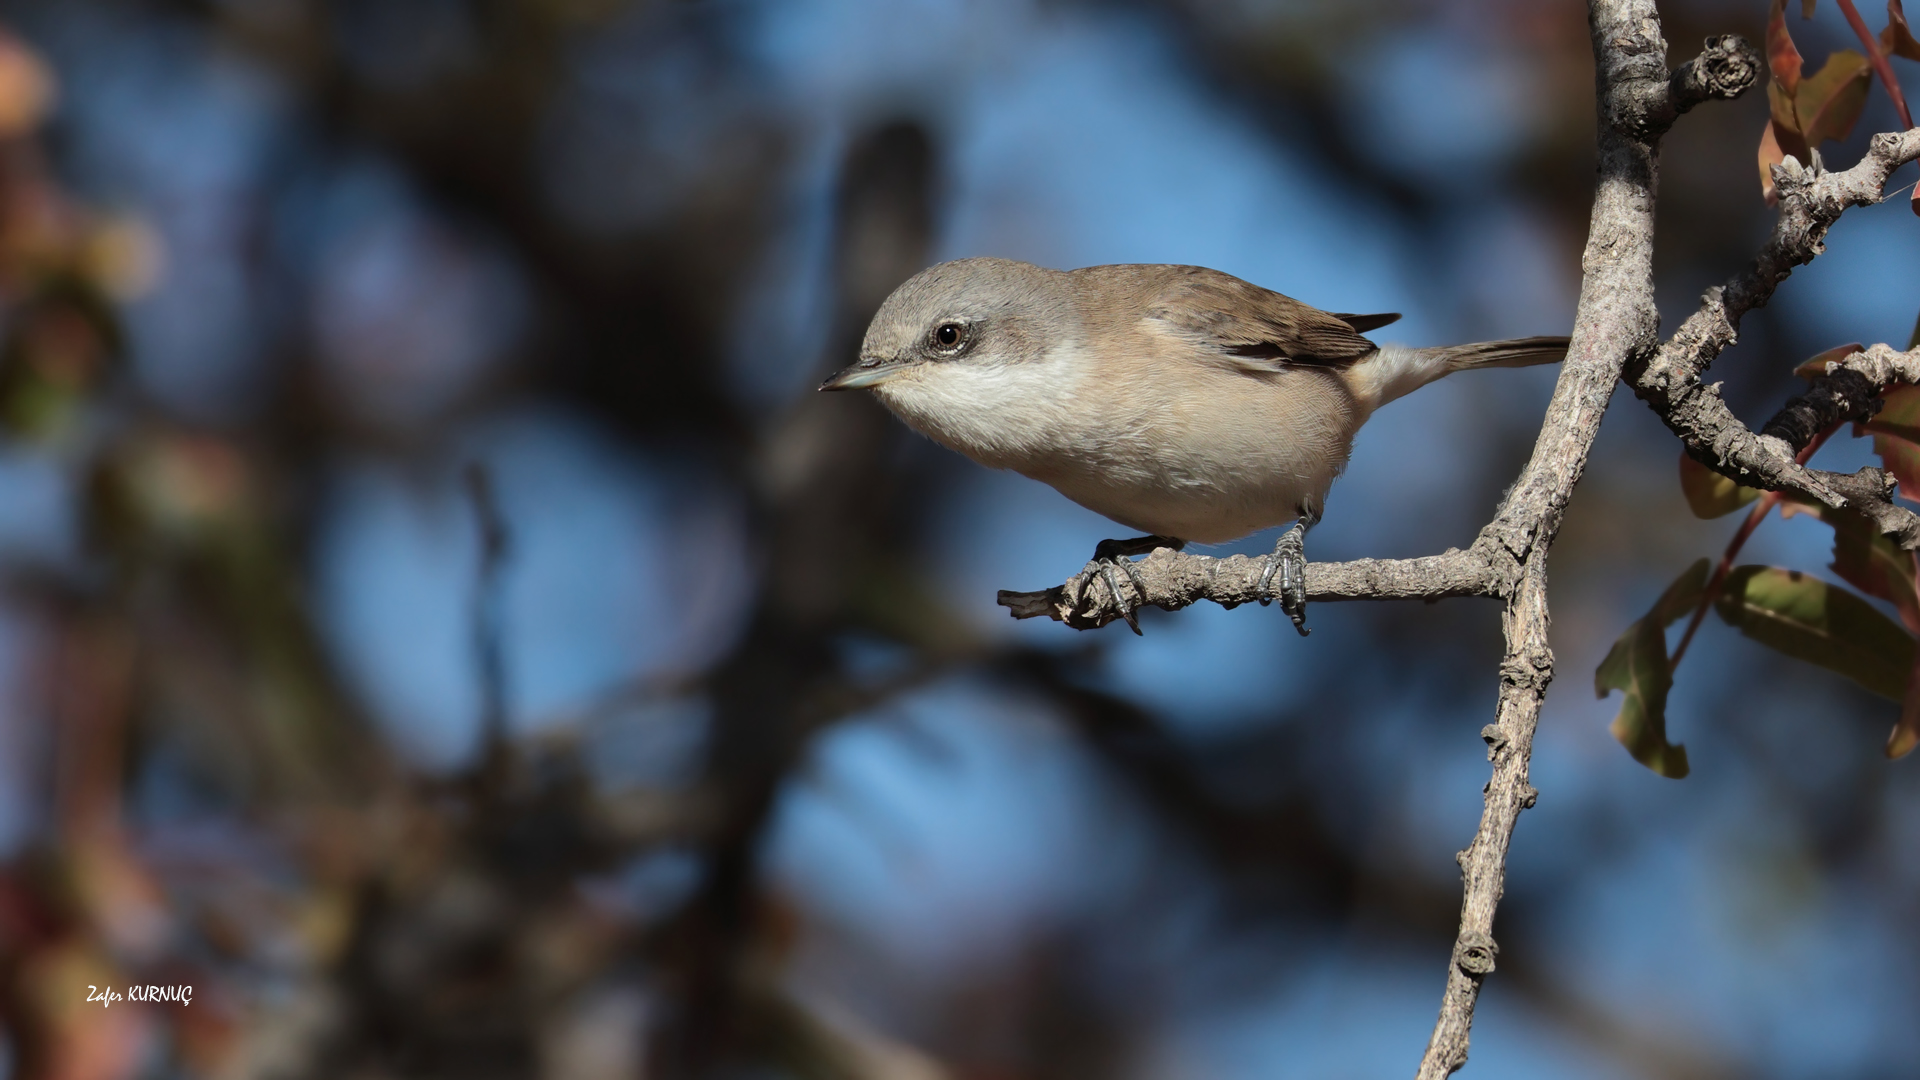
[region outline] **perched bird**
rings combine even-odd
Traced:
[[[1326,493],[1347,462],[1355,432],[1379,407],[1449,373],[1472,368],[1528,366],[1562,360],[1568,338],[1538,337],[1435,348],[1378,346],[1361,335],[1398,320],[1399,314],[1332,314],[1213,269],[1180,265],[1102,265],[1064,272],[1000,258],[971,258],[934,265],[897,287],[873,317],[856,361],[827,379],[820,390],[870,389],[909,426],[989,467],[1011,469],[1052,486],[1070,499],[1147,536],[1098,544],[1101,578],[1136,634],[1134,611],[1145,591],[1129,558],[1162,547],[1225,542],[1293,520],[1267,561],[1260,587],[1267,603],[1277,570],[1281,605],[1304,635],[1304,534],[1320,517]],[[1123,595],[1114,567],[1133,578],[1134,600]]]

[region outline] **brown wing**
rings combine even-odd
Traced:
[[[1347,323],[1356,331],[1363,334],[1396,322],[1402,317],[1400,313],[1360,314],[1337,313],[1333,317]]]
[[[1218,271],[1200,267],[1168,266],[1156,294],[1148,299],[1146,315],[1174,333],[1212,345],[1234,366],[1251,371],[1273,371],[1285,366],[1348,366],[1377,350],[1359,331],[1391,323],[1398,315],[1337,315]]]

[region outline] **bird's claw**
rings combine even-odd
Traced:
[[[1304,526],[1297,523],[1282,535],[1274,551],[1264,558],[1264,569],[1259,585],[1260,602],[1264,607],[1277,598],[1300,636],[1308,636],[1310,631],[1305,625],[1306,594],[1304,583]],[[1277,571],[1281,580],[1276,596],[1270,585]]]
[[[1146,583],[1132,563],[1130,555],[1147,553],[1159,546],[1170,546],[1178,550],[1181,542],[1160,537],[1143,537],[1130,541],[1103,541],[1097,548],[1089,570],[1098,567],[1098,578],[1105,584],[1120,615],[1137,636],[1142,635],[1136,614],[1147,594]],[[1074,606],[1076,610],[1084,606],[1095,575],[1088,572],[1083,578]],[[1125,572],[1132,586],[1132,598],[1123,592],[1115,572],[1116,567]]]
[[[1145,585],[1129,559],[1124,556],[1099,553],[1090,565],[1090,569],[1097,567],[1097,578],[1105,584],[1116,608],[1131,630],[1137,635],[1142,635],[1135,613],[1146,593]],[[1084,606],[1096,576],[1089,573],[1083,580],[1079,593],[1076,597],[1074,607],[1078,609]],[[1122,591],[1115,570],[1116,566],[1124,569],[1134,589],[1132,598]]]
[[[1127,568],[1127,573],[1138,591],[1135,595],[1144,596],[1144,588],[1141,584],[1136,571],[1132,569],[1130,560],[1121,558],[1116,560],[1109,560],[1102,567],[1102,578],[1106,584],[1122,617],[1136,636],[1142,636],[1135,612],[1137,604],[1128,600],[1120,591],[1114,571],[1115,562]]]

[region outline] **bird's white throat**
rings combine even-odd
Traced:
[[[1078,348],[1057,345],[1035,360],[1001,361],[979,358],[917,364],[873,388],[880,399],[909,425],[938,442],[992,467],[1007,468],[1055,448],[1069,435],[1087,366]]]

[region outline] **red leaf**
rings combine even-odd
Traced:
[[[1798,512],[1817,516],[1834,529],[1833,558],[1829,566],[1840,578],[1865,593],[1894,604],[1908,630],[1920,633],[1920,589],[1916,584],[1914,556],[1882,533],[1865,516],[1852,511],[1804,503],[1791,503],[1783,509],[1783,517]]]
[[[1920,445],[1903,438],[1885,434],[1875,433],[1874,438],[1874,450],[1881,458],[1885,469],[1895,476],[1899,484],[1898,494],[1907,500],[1920,502]]]
[[[1888,389],[1882,396],[1885,404],[1881,412],[1863,426],[1874,435],[1874,451],[1881,457],[1884,467],[1899,481],[1899,494],[1906,499],[1920,501],[1920,444],[1903,437],[1905,430],[1920,428],[1920,387],[1902,386]]]
[[[1841,361],[1853,354],[1864,350],[1864,346],[1858,342],[1836,347],[1823,351],[1794,369],[1794,374],[1804,378],[1811,379],[1825,374],[1829,363]]]
[[[1796,106],[1796,96],[1777,81],[1769,81],[1768,88],[1771,122],[1782,150],[1806,163],[1811,160],[1806,152],[1807,142],[1802,133],[1802,124]]]
[[[1878,44],[1852,0],[1837,0],[1844,16],[1863,46],[1866,56],[1894,105],[1903,128],[1912,127],[1911,115],[1901,87],[1884,50]]]
[[[1882,408],[1869,423],[1882,423],[1904,427],[1920,427],[1920,387],[1909,385],[1897,385],[1885,389],[1881,396],[1884,403]]]
[[[1766,39],[1769,67],[1773,81],[1780,84],[1790,100],[1798,87],[1801,75],[1802,59],[1786,27],[1784,4],[1785,0],[1773,0],[1766,31]]]
[[[1888,24],[1880,36],[1883,51],[1889,55],[1895,55],[1912,60],[1920,61],[1920,41],[1916,41],[1905,17],[1901,0],[1888,0]]]
[[[1899,496],[1920,503],[1920,386],[1897,386],[1886,389],[1882,395],[1884,405],[1880,412],[1854,430],[1872,434],[1874,452],[1881,458],[1883,467],[1897,479]]]
[[[1757,155],[1764,202],[1769,206],[1775,205],[1778,200],[1774,187],[1771,166],[1783,163],[1784,157],[1776,133],[1777,125],[1770,119],[1764,128]]]

